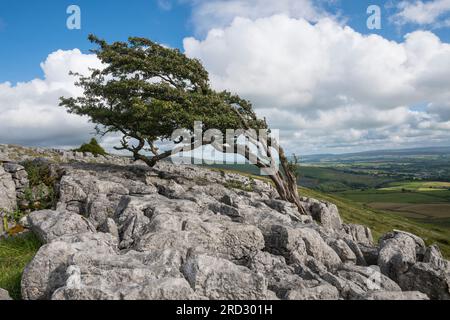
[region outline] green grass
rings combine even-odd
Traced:
[[[41,245],[38,239],[33,234],[30,233],[16,237],[0,240],[0,288],[7,289],[13,299],[21,299],[21,292],[20,285],[22,273],[25,267],[31,260]]]
[[[344,185],[346,189],[365,188],[375,188],[393,181],[393,179],[386,177],[366,174],[360,174],[352,172],[348,172],[340,169],[319,167],[315,166],[308,166],[300,165],[300,181],[301,183],[303,178],[313,179],[317,182],[316,188],[321,188],[325,191],[341,190]]]
[[[354,190],[335,193],[339,196],[356,202],[365,203],[371,203],[375,202],[379,203],[383,202],[390,203],[405,203],[418,204],[437,203],[450,202],[450,191],[445,190],[441,191],[420,191],[416,192],[410,191],[405,192],[375,189],[369,190]]]
[[[351,200],[335,195],[330,195],[304,188],[300,188],[299,191],[302,196],[311,197],[336,204],[343,219],[346,223],[353,223],[365,225],[371,229],[376,242],[380,236],[394,229],[399,229],[413,233],[424,239],[428,245],[435,243],[439,245],[443,254],[450,259],[450,226],[448,220],[443,219],[439,225],[432,223],[428,220],[407,218],[394,213],[390,213],[385,211],[373,209],[362,203],[355,202]]]
[[[400,191],[404,190],[413,191],[417,191],[421,192],[430,191],[430,192],[446,190],[450,194],[450,182],[428,181],[412,181],[410,182],[397,182],[391,183],[385,187],[379,190],[394,191]]]

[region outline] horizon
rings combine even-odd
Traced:
[[[340,156],[369,153],[384,152],[400,151],[429,150],[441,148],[450,149],[450,145],[441,145],[443,146],[419,147],[400,148],[394,149],[371,149],[363,151],[358,152],[336,153],[307,154],[295,154],[301,158],[304,157],[333,156]],[[4,143],[0,143],[0,145],[13,146],[19,146],[29,148],[59,149],[66,151],[72,151],[73,148],[65,148],[49,147],[31,146],[11,144]],[[117,156],[131,157],[131,154],[124,152],[118,152],[115,150],[116,152],[108,152],[109,154]],[[213,160],[215,159],[204,157],[203,160]],[[183,156],[175,155],[171,157],[178,157],[183,158]],[[195,157],[194,155],[193,159],[202,159],[199,157]],[[231,154],[230,156],[233,157],[237,155]],[[245,161],[244,157],[241,159]],[[186,158],[192,158],[191,156]]]
[[[0,52],[0,143],[61,148],[74,148],[89,140],[93,133],[93,125],[84,118],[69,114],[59,105],[58,97],[79,95],[69,71],[88,72],[88,68],[99,67],[99,60],[88,51],[93,48],[86,37],[90,32],[109,41],[123,41],[129,36],[143,36],[169,47],[177,48],[190,57],[200,59],[209,73],[212,87],[217,90],[228,90],[252,101],[258,117],[266,117],[271,127],[280,130],[281,143],[289,154],[296,153],[305,155],[357,153],[371,150],[404,149],[444,145],[450,137],[450,4],[442,0],[406,1],[396,4],[391,1],[365,1],[285,0],[274,3],[266,0],[201,1],[185,0],[138,0],[131,3],[93,3],[85,0],[38,3],[26,0],[0,4],[0,40],[8,49]],[[118,136],[111,135],[99,139],[109,152],[118,141]],[[73,3],[80,9],[80,23],[69,29],[75,11],[68,10]],[[374,4],[379,11],[379,25],[369,26],[376,11],[370,11]],[[36,31],[30,37],[30,26]]]

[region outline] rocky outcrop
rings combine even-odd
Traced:
[[[9,173],[5,171],[1,163],[0,164],[0,236],[4,234],[10,226],[8,220],[10,213],[14,211],[17,207],[16,198],[16,189],[14,181],[12,177]]]
[[[378,291],[376,292],[370,292],[363,296],[362,298],[365,300],[429,300],[429,298],[425,294],[418,291],[414,291],[394,292]]]
[[[44,299],[50,299],[56,290],[67,285],[68,277],[68,268],[74,265],[72,262],[77,253],[87,253],[94,257],[97,256],[112,255],[117,253],[117,239],[108,234],[91,232],[82,234],[63,236],[41,247],[36,255],[33,259],[27,266],[24,271],[21,282],[23,299],[35,300]],[[98,282],[98,286],[102,286],[102,282]]]
[[[12,211],[16,209],[16,187],[13,179],[10,173],[9,174],[0,163],[0,210],[5,211]]]
[[[12,299],[9,294],[8,291],[5,290],[0,288],[0,301],[12,300]]]
[[[374,244],[371,232],[367,227],[343,223],[335,205],[313,199],[301,198],[310,216],[299,217],[294,206],[277,198],[275,190],[266,183],[236,174],[208,170],[200,167],[175,165],[162,161],[153,168],[137,165],[118,165],[80,162],[60,164],[57,186],[58,202],[55,210],[44,210],[33,212],[21,221],[23,225],[38,235],[44,244],[24,272],[22,279],[22,294],[25,299],[50,299],[61,300],[84,299],[175,299],[284,299],[291,300],[344,299],[387,300],[404,299],[448,299],[448,264],[435,246],[427,247],[419,237],[400,231],[394,231],[382,237],[379,245]]]
[[[90,153],[77,152],[59,149],[52,149],[36,147],[25,147],[17,145],[12,145],[0,144],[0,162],[5,162],[18,163],[23,161],[39,159],[45,159],[53,162],[62,163],[76,162],[89,163],[117,164],[124,165],[131,164],[131,159],[114,155],[101,155],[95,156]]]
[[[329,203],[320,201],[313,199],[303,198],[303,205],[315,220],[321,224],[324,228],[328,228],[334,230],[340,230],[342,227],[342,221],[337,208],[336,205]]]
[[[382,273],[397,281],[399,276],[406,271],[417,262],[416,244],[413,238],[408,234],[400,232],[392,232],[380,239],[380,248],[378,260],[378,264],[380,267]]]
[[[87,219],[80,215],[69,212],[63,212],[48,210],[43,210],[41,211],[36,211],[26,216],[21,220],[21,224],[35,233],[41,241],[43,243],[48,243],[57,238],[64,235],[74,235],[95,230],[95,227]]]
[[[15,202],[19,203],[25,199],[25,194],[26,190],[29,186],[28,174],[23,166],[16,163],[5,163],[3,166],[5,171],[9,173],[14,181],[16,193],[16,197]]]

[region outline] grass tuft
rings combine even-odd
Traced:
[[[39,249],[41,245],[40,241],[32,233],[29,233],[18,236],[0,240],[0,287],[8,291],[13,299],[17,300],[21,300],[21,288],[20,284],[23,271],[25,267],[31,260]]]

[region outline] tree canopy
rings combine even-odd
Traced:
[[[270,130],[265,120],[258,119],[250,102],[226,91],[216,91],[211,88],[208,73],[199,60],[189,58],[178,50],[165,47],[145,38],[132,37],[126,42],[115,42],[110,44],[90,34],[89,40],[97,46],[93,51],[103,64],[104,68],[92,70],[89,76],[74,74],[78,79],[77,86],[82,88],[84,93],[81,97],[61,98],[60,105],[66,107],[68,111],[75,114],[88,116],[95,125],[98,133],[104,134],[113,132],[122,134],[121,146],[116,149],[131,151],[136,160],[142,160],[150,166],[173,154],[174,150],[160,152],[155,144],[159,141],[170,140],[177,144],[185,144],[190,142],[182,139],[173,140],[173,131],[182,129],[194,134],[194,122],[201,122],[203,132],[213,128],[226,136],[228,129],[266,131],[269,138],[261,143],[266,155],[254,154],[248,146],[236,146],[230,151],[224,143],[213,139],[201,143],[210,144],[219,151],[237,153],[249,159],[252,154],[257,160],[254,164],[264,170],[273,166],[271,151],[271,147],[277,143],[270,138]],[[290,193],[295,189],[297,200],[287,200],[299,203],[295,178],[290,172],[288,162],[281,148],[279,156],[285,173],[279,173],[278,182],[272,177],[282,198],[286,198],[278,185],[283,185],[283,181],[290,180]],[[262,147],[255,134],[245,137],[258,147]],[[150,152],[151,156],[146,155],[146,151]]]

